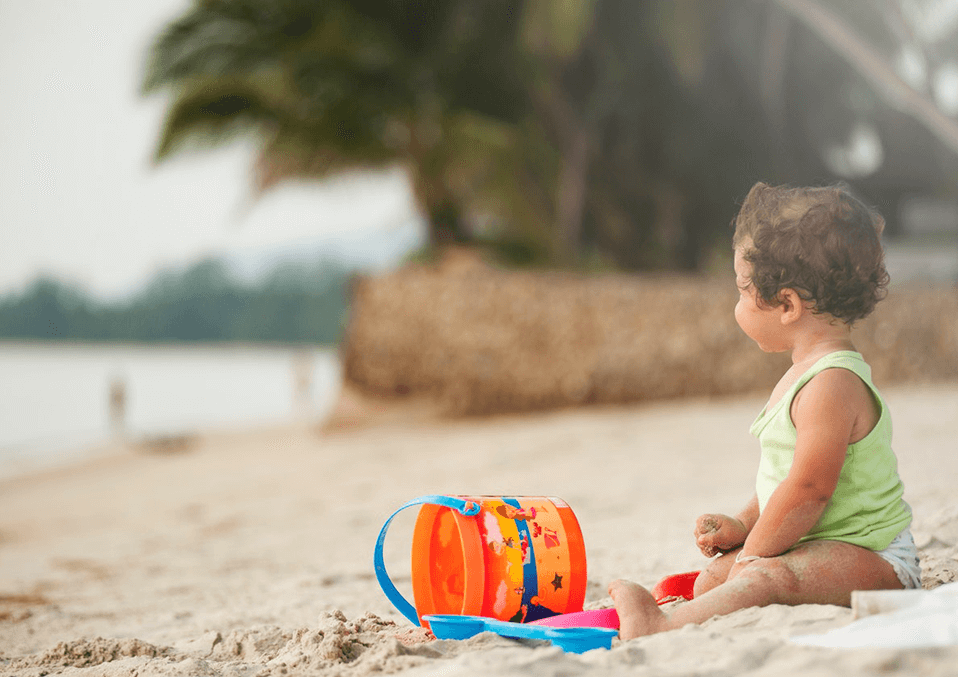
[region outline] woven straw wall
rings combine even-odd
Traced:
[[[470,415],[537,410],[598,403],[624,403],[690,396],[715,396],[769,391],[789,364],[787,356],[763,354],[738,328],[732,312],[737,296],[732,278],[642,277],[626,275],[578,276],[556,273],[501,271],[460,253],[435,266],[411,266],[392,274],[358,279],[354,289],[352,315],[342,346],[346,382],[367,393],[382,396],[424,395],[436,401],[447,415]],[[855,327],[853,339],[871,365],[877,385],[958,380],[958,294],[954,288],[916,289],[894,288],[872,316]]]

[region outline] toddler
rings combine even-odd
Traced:
[[[903,488],[891,446],[891,420],[886,404],[871,381],[870,369],[850,341],[852,323],[867,316],[884,295],[887,282],[880,237],[885,221],[842,188],[786,188],[757,184],[751,189],[735,220],[734,267],[740,295],[734,313],[740,328],[766,352],[789,352],[793,361],[749,431],[759,439],[761,451],[754,496],[736,516],[710,514],[699,517],[694,531],[699,549],[712,560],[695,582],[694,599],[663,614],[649,592],[635,583],[617,580],[608,587],[620,617],[620,637],[626,639],[680,627],[746,607],[774,604],[849,604],[852,590],[920,588],[920,570],[915,544],[910,534],[911,508],[902,500]]]

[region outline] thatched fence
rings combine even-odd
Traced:
[[[690,396],[716,396],[769,391],[790,363],[786,355],[764,355],[737,327],[732,313],[737,294],[731,273],[721,278],[665,276],[641,277],[618,274],[591,276],[535,272],[505,272],[461,253],[432,266],[411,266],[390,274],[359,279],[355,284],[351,318],[342,346],[346,383],[368,394],[389,397],[420,395],[436,401],[447,415],[472,415],[535,410],[602,403],[624,403]],[[958,380],[958,291],[954,288],[894,288],[873,315],[854,329],[853,339],[872,367],[877,385]]]

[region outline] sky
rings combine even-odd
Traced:
[[[349,176],[322,183],[288,184],[252,202],[249,171],[253,153],[253,141],[239,141],[225,148],[176,157],[155,168],[150,159],[164,116],[165,94],[143,98],[139,91],[147,47],[164,24],[190,7],[190,0],[33,0],[26,2],[0,1],[0,80],[4,87],[0,129],[0,296],[21,291],[42,274],[78,284],[100,297],[113,298],[132,294],[158,269],[188,265],[207,256],[238,256],[252,269],[263,251],[289,251],[298,247],[326,250],[351,263],[386,266],[422,238],[422,225],[402,172]]]

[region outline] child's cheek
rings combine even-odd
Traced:
[[[740,298],[737,303],[734,309],[734,316],[737,323],[744,331],[743,319],[744,315],[743,300],[744,299]]]

